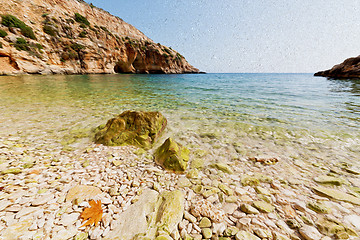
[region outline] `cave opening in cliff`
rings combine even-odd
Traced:
[[[117,63],[114,67],[114,72],[117,73],[125,73],[127,72],[124,65],[120,63]]]

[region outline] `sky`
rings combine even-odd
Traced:
[[[189,63],[203,71],[210,72],[266,72],[307,72],[311,73],[328,69],[348,58],[360,55],[360,0],[220,0],[99,0],[86,1],[95,5],[121,18],[137,28],[154,41],[173,48],[185,56]]]

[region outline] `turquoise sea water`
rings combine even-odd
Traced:
[[[167,135],[175,137],[191,149],[203,148],[209,151],[214,151],[226,158],[259,155],[277,155],[285,158],[322,159],[341,161],[358,161],[360,156],[360,80],[333,80],[306,74],[204,74],[199,75],[89,75],[67,76],[0,76],[0,138],[2,142],[12,140],[27,146],[33,145],[39,148],[57,149],[82,147],[91,141],[92,129],[125,110],[161,111],[168,119],[169,123]]]

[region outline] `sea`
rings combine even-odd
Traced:
[[[154,75],[117,74],[111,75],[38,75],[0,76],[0,146],[6,146],[52,152],[86,148],[93,143],[95,128],[126,110],[159,111],[168,119],[168,125],[163,139],[171,137],[189,148],[191,152],[205,151],[214,158],[229,161],[236,159],[261,156],[278,158],[287,161],[298,159],[306,161],[327,163],[331,165],[360,165],[360,79],[330,79],[322,77],[315,77],[311,74],[257,73]]]

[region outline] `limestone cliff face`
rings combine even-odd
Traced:
[[[78,0],[0,0],[0,14],[2,18],[0,26],[0,74],[20,74],[24,73],[55,74],[125,73],[198,73],[199,70],[190,65],[181,54],[163,45],[155,43],[136,28],[103,10]]]
[[[316,76],[321,76],[335,78],[359,78],[360,76],[360,56],[357,57],[349,58],[344,61],[343,63],[336,65],[332,68],[328,70],[324,71],[321,71],[314,74]]]

